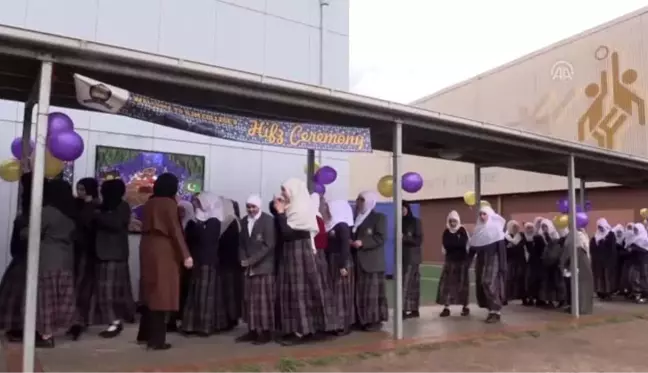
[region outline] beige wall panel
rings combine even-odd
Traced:
[[[642,36],[648,34],[648,14],[641,14],[558,44],[535,54],[419,101],[417,105],[431,110],[496,124],[508,126],[642,156],[648,156],[647,129],[645,111],[648,94],[648,50]],[[418,171],[425,177],[424,189],[405,198],[423,199],[456,197],[473,188],[473,168],[471,164],[406,156],[404,160],[405,171]],[[566,188],[566,178],[497,168],[483,170],[482,185],[484,194],[500,194],[557,190]],[[391,173],[390,153],[375,152],[351,157],[351,194],[367,189],[374,189],[380,176]],[[594,98],[586,95],[600,89],[602,76],[608,89],[597,112]],[[587,187],[606,186],[598,182]],[[582,129],[579,136],[579,121]]]

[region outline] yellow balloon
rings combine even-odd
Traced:
[[[14,182],[20,180],[21,168],[20,161],[15,159],[11,159],[5,161],[0,164],[0,178],[5,181],[10,182]]]
[[[473,191],[469,191],[465,193],[463,197],[465,203],[469,206],[474,206],[476,202],[476,196],[474,192]]]
[[[314,167],[314,173],[315,173],[319,170],[320,166],[318,162],[315,162]],[[308,174],[308,165],[307,163],[304,167],[304,173]]]
[[[490,201],[489,203],[487,200],[481,200],[480,202],[480,206],[483,207],[491,207]]]
[[[65,166],[64,162],[56,158],[47,150],[45,156],[45,178],[51,178],[55,177],[60,174],[63,170]]]
[[[555,228],[562,229],[567,228],[569,224],[569,219],[568,215],[564,214],[553,217],[555,218],[553,220]]]
[[[641,217],[646,218],[648,218],[648,208],[642,208],[641,210],[640,208],[640,213]]]
[[[377,187],[378,191],[382,196],[387,197],[392,197],[393,195],[393,177],[390,175],[384,175],[378,182]]]

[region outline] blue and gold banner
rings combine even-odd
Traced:
[[[372,152],[370,130],[366,128],[346,127],[270,120],[234,115],[199,109],[164,101],[134,93],[80,75],[74,74],[77,100],[83,106],[104,112],[120,115],[182,130],[228,140],[283,147],[343,152]]]

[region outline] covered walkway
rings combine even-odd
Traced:
[[[37,138],[30,228],[25,339],[25,367],[28,372],[32,367],[37,272],[40,240],[40,216],[47,116],[51,105],[77,109],[83,109],[76,100],[73,77],[75,73],[159,99],[199,108],[279,120],[286,120],[370,129],[373,149],[394,152],[393,175],[397,181],[402,174],[401,159],[403,153],[427,157],[447,157],[450,153],[454,159],[475,164],[475,191],[479,200],[481,168],[494,166],[557,175],[568,176],[571,211],[576,211],[575,181],[601,181],[626,185],[641,184],[648,180],[648,159],[500,126],[455,117],[422,109],[338,91],[142,52],[81,40],[0,25],[0,99],[22,101],[26,103],[23,139],[27,142],[31,129],[32,109],[37,106]],[[401,231],[402,218],[400,205],[402,197],[399,183],[395,183],[394,197],[395,233],[396,241],[394,294],[396,315],[401,315],[402,306]],[[399,339],[404,337],[402,318],[395,317],[392,337]],[[575,229],[575,215],[570,220],[571,231]]]

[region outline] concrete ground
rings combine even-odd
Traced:
[[[485,312],[474,307],[471,317],[460,317],[457,310],[451,318],[439,319],[440,308],[435,306],[424,307],[421,318],[404,322],[404,341],[395,343],[390,334],[391,324],[387,324],[384,331],[376,333],[357,332],[345,337],[302,346],[285,347],[275,344],[260,346],[233,343],[236,336],[242,333],[242,329],[209,338],[188,338],[174,334],[169,334],[169,341],[175,346],[169,351],[147,351],[141,346],[135,344],[136,325],[128,326],[121,337],[110,340],[101,339],[96,335],[99,329],[93,330],[76,343],[59,338],[55,349],[37,351],[38,364],[43,371],[215,371],[229,367],[259,365],[274,366],[279,359],[305,359],[344,354],[383,351],[410,345],[458,340],[477,336],[500,335],[507,332],[548,327],[550,324],[570,322],[570,316],[560,312],[512,305],[505,309],[502,324],[488,325],[483,323]],[[624,315],[648,312],[646,307],[627,303],[606,303],[596,305],[596,317],[609,317],[613,315]],[[4,342],[3,349],[8,371],[20,370],[20,345]],[[445,363],[438,370],[469,370],[466,365],[458,365],[456,369]],[[387,370],[427,370],[433,368],[420,366]],[[370,371],[386,370],[373,368],[358,366],[359,370]],[[529,368],[524,370],[544,370],[539,368]],[[462,361],[458,356],[457,365]]]

